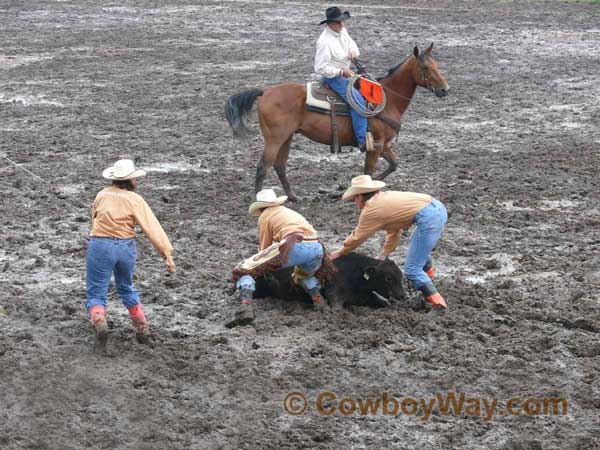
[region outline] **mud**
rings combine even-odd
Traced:
[[[0,152],[47,181],[48,186],[1,158],[0,251],[0,448],[5,449],[415,449],[599,449],[600,290],[598,157],[600,146],[600,11],[597,5],[577,2],[356,2],[347,5],[353,16],[349,26],[373,72],[380,76],[418,46],[435,42],[434,53],[452,89],[443,101],[420,89],[405,117],[398,145],[400,168],[387,179],[391,188],[431,193],[445,202],[452,215],[436,253],[439,288],[451,307],[446,314],[397,306],[390,309],[355,308],[321,316],[305,305],[270,299],[258,299],[256,327],[224,328],[237,306],[228,282],[230,268],[255,250],[256,222],[246,215],[261,145],[258,134],[248,143],[233,141],[222,112],[226,98],[239,90],[310,78],[317,27],[326,4],[306,1],[107,1],[6,1],[0,7],[2,43],[0,51]],[[85,256],[91,201],[104,184],[100,171],[123,155],[152,170],[138,188],[157,214],[174,243],[179,272],[171,277],[146,239],[139,238],[137,281],[155,338],[152,346],[137,345],[126,311],[111,293],[108,356],[92,353],[93,338],[85,314]],[[388,393],[396,398],[429,398],[452,390],[487,399],[562,397],[568,399],[568,415],[495,415],[490,422],[474,415],[395,416],[319,415],[313,401],[325,390],[356,399]],[[298,137],[292,145],[289,176],[303,202],[292,206],[310,219],[332,249],[341,243],[358,217],[355,207],[340,203],[339,192],[364,165],[357,150],[331,158],[327,148]],[[287,414],[282,401],[292,390],[304,393],[311,401],[303,416]],[[384,238],[378,235],[361,249],[374,256]],[[391,257],[402,265],[406,239]],[[265,187],[280,185],[272,172]]]

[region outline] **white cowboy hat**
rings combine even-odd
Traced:
[[[102,176],[107,179],[116,180],[128,180],[134,178],[142,177],[146,175],[145,171],[141,169],[136,169],[132,160],[128,159],[123,159],[118,161],[112,166],[108,168],[103,171]]]
[[[381,181],[373,181],[370,175],[362,175],[355,177],[351,180],[351,185],[345,192],[342,197],[343,200],[349,200],[359,194],[377,191],[387,185]]]
[[[286,195],[277,197],[273,189],[264,189],[256,194],[256,201],[251,204],[249,208],[249,214],[254,217],[261,215],[259,209],[264,208],[272,207],[282,205],[288,198]]]

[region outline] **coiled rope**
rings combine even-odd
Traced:
[[[347,100],[350,106],[359,114],[364,117],[372,117],[377,115],[381,113],[384,109],[386,105],[386,99],[385,94],[381,104],[376,105],[374,109],[371,109],[362,105],[354,96],[354,85],[361,77],[354,74],[349,80],[346,91]]]

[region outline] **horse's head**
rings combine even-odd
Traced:
[[[419,52],[418,47],[414,47],[413,53],[417,63],[415,67],[414,79],[417,84],[435,93],[436,97],[444,97],[448,94],[449,86],[438,67],[437,61],[430,55],[433,47],[433,43],[423,52]]]

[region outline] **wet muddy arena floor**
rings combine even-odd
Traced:
[[[326,4],[320,2],[127,0],[117,2],[17,0],[0,4],[1,37],[0,68],[1,153],[47,181],[47,185],[2,158],[0,164],[0,444],[1,449],[535,449],[587,449],[599,448],[600,376],[600,200],[598,174],[600,142],[600,5],[571,2],[439,2],[363,1],[345,5],[353,14],[348,26],[372,72],[380,76],[412,51],[435,42],[434,54],[452,90],[445,100],[419,89],[405,117],[398,144],[399,169],[386,180],[392,189],[432,193],[446,204],[452,215],[435,255],[440,289],[451,308],[443,314],[398,303],[389,309],[353,308],[321,316],[308,306],[272,299],[258,299],[256,327],[224,328],[238,304],[228,281],[231,268],[257,248],[256,221],[247,216],[262,140],[257,132],[250,142],[235,141],[222,113],[227,96],[244,89],[310,79],[316,37]],[[146,238],[139,237],[136,281],[154,333],[154,346],[137,345],[125,308],[112,292],[108,311],[111,330],[107,357],[93,353],[93,336],[85,314],[85,257],[91,202],[105,184],[100,172],[120,157],[130,157],[150,172],[137,190],[151,205],[173,242],[179,272],[170,276]],[[355,149],[331,157],[328,148],[298,137],[291,148],[289,176],[303,203],[291,205],[311,221],[331,249],[339,246],[358,218],[357,208],[340,200],[341,189],[363,168],[363,156]],[[412,411],[413,403],[451,392],[464,393],[469,399],[499,400],[491,421],[471,408],[470,414]],[[385,396],[387,408],[400,403],[400,414],[343,413],[335,409],[346,397],[345,407]],[[545,397],[567,399],[567,415],[534,413]],[[295,390],[307,397],[308,407],[301,416],[285,412],[284,399]],[[360,249],[374,257],[384,239],[381,233]],[[519,397],[521,414],[510,415],[504,406],[510,398]],[[406,249],[405,238],[391,258],[402,265]],[[280,187],[272,171],[264,187]],[[321,407],[329,416],[318,411],[317,398],[330,391]],[[300,398],[287,409],[301,412]]]

